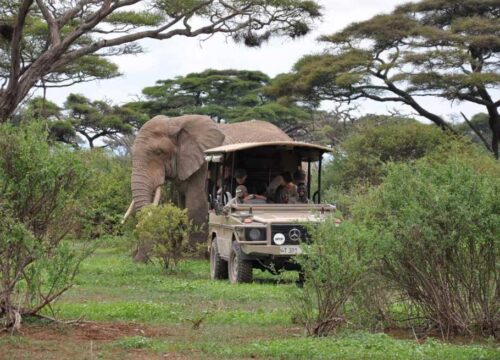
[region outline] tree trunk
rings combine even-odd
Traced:
[[[489,122],[490,128],[492,132],[492,150],[494,155],[497,160],[499,159],[499,153],[500,131],[500,116],[497,108],[492,106],[490,112],[490,107],[488,107],[489,118]]]
[[[10,94],[10,92],[5,91],[0,93],[0,123],[6,123],[15,110],[17,106],[16,102],[15,101],[15,97]]]

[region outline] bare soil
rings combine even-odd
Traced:
[[[35,359],[139,359],[187,359],[192,357],[176,353],[156,354],[146,349],[122,349],[116,346],[109,346],[112,342],[121,338],[135,336],[142,336],[150,338],[163,338],[175,335],[175,329],[157,326],[145,326],[141,324],[125,323],[109,323],[84,322],[70,325],[60,324],[50,324],[24,325],[18,334],[5,333],[0,334],[0,360]]]

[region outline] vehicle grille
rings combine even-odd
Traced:
[[[296,245],[302,242],[309,242],[309,238],[308,235],[307,230],[304,226],[300,225],[280,224],[273,224],[271,227],[271,239],[273,239],[276,233],[281,233],[285,235],[285,245]],[[290,234],[292,229],[299,230],[301,234],[300,239],[301,240],[295,241],[290,238]]]

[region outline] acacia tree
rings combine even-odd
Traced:
[[[105,101],[92,101],[81,94],[70,94],[64,104],[64,108],[60,108],[54,103],[40,97],[32,98],[23,109],[22,114],[23,121],[27,122],[33,119],[45,121],[49,132],[49,137],[53,140],[66,143],[76,147],[86,142],[90,148],[94,148],[96,140],[108,146],[112,146],[110,141],[119,142],[121,138],[132,134],[134,129],[139,129],[148,118],[144,114],[126,106],[113,105]]]
[[[216,70],[211,69],[198,73],[193,73],[171,79],[157,81],[155,86],[147,87],[142,91],[146,98],[146,101],[131,103],[131,107],[146,112],[151,116],[162,114],[169,116],[176,116],[193,113],[209,115],[214,121],[238,122],[253,119],[267,120],[281,128],[292,137],[296,137],[306,130],[307,125],[306,121],[311,116],[307,108],[294,105],[286,106],[277,102],[275,98],[264,93],[264,87],[270,84],[271,80],[267,75],[259,71],[239,70]]]
[[[270,83],[270,77],[259,71],[235,70],[214,70],[210,69],[199,73],[191,73],[185,76],[179,76],[173,79],[158,80],[154,86],[144,88],[142,92],[147,100],[141,103],[141,107],[151,116],[158,114],[173,115],[180,115],[190,113],[201,113],[211,117],[218,122],[223,119],[231,121],[231,112],[238,108],[238,114],[250,107],[261,105],[267,99],[263,99],[262,88]]]
[[[73,129],[87,141],[90,148],[94,148],[96,140],[120,134],[127,135],[133,133],[133,126],[129,123],[142,122],[136,118],[145,119],[141,114],[134,114],[125,109],[118,106],[114,106],[104,101],[92,101],[82,95],[76,94],[70,94],[65,103],[65,107],[68,112],[66,119]]]
[[[358,99],[369,99],[380,102],[394,102],[404,104],[443,129],[453,131],[451,126],[441,116],[426,109],[420,100],[424,97],[433,96],[455,101],[470,102],[484,106],[489,116],[489,125],[493,134],[491,144],[484,142],[485,146],[499,158],[500,118],[498,110],[500,103],[492,90],[500,84],[500,6],[497,0],[439,0],[425,0],[417,3],[410,3],[399,7],[390,15],[378,15],[367,21],[352,24],[334,35],[323,36],[319,39],[327,44],[329,50],[326,54],[306,56],[297,62],[292,73],[280,76],[269,91],[277,95],[293,94],[299,98],[313,101],[332,100],[348,103]]]
[[[101,59],[106,56],[136,53],[142,51],[136,42],[141,39],[148,38],[163,40],[178,36],[192,37],[222,33],[232,36],[235,41],[240,41],[249,46],[257,46],[274,35],[300,36],[307,33],[312,20],[320,16],[320,7],[315,1],[307,0],[169,0],[85,0],[63,1],[23,0],[2,0],[0,35],[1,39],[0,61],[8,71],[0,72],[0,122],[5,122],[33,87],[48,79],[56,83],[63,81],[71,83],[74,78],[68,79],[69,68],[91,56]],[[26,31],[32,23],[38,23],[42,30],[43,42],[37,42],[38,46],[27,47],[32,35]]]

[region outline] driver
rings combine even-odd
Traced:
[[[248,191],[245,185],[238,185],[235,192],[236,196],[226,205],[229,207],[233,204],[239,204],[248,203],[255,199],[262,200],[266,201],[266,197],[261,195],[255,194],[248,194]]]
[[[238,185],[236,188],[235,192],[236,196],[233,198],[225,205],[224,209],[228,209],[234,204],[241,204],[245,203],[245,198],[248,197],[248,191],[245,185]]]

